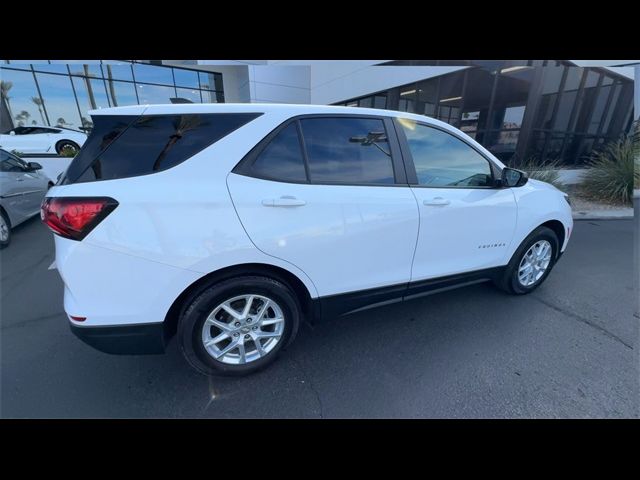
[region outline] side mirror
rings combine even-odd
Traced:
[[[43,168],[42,165],[36,162],[28,162],[28,166],[31,171],[35,171],[40,170]]]
[[[527,174],[525,172],[512,168],[506,167],[502,170],[501,181],[501,185],[507,188],[516,187],[520,187],[526,184],[528,180]]]
[[[13,130],[9,132],[9,135],[13,136],[16,135],[15,130],[14,132]]]

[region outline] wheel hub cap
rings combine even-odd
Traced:
[[[224,301],[211,311],[203,325],[201,338],[205,349],[215,360],[228,364],[245,364],[258,360],[270,352],[281,340],[284,330],[284,315],[281,308],[274,300],[264,296],[254,294],[237,296]]]
[[[548,268],[551,260],[552,252],[552,248],[550,242],[546,240],[539,240],[530,247],[521,259],[518,270],[518,279],[521,285],[528,287],[533,285],[540,280]]]

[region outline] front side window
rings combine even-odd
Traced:
[[[0,151],[0,171],[5,172],[21,173],[26,170],[26,166],[21,161],[4,151]]]
[[[395,180],[389,143],[383,121],[375,118],[333,117],[329,118],[310,118],[299,120],[306,149],[310,179],[311,183],[372,184],[393,184]]]
[[[492,175],[489,161],[467,144],[454,136],[441,130],[404,119],[400,119],[400,123],[406,136],[415,167],[419,185],[431,187],[489,187],[493,185]]]

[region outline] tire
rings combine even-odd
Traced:
[[[1,208],[0,211],[0,250],[6,247],[10,244],[11,240],[11,225],[7,215]]]
[[[295,338],[302,313],[299,301],[290,288],[281,282],[267,277],[257,276],[242,276],[216,283],[202,292],[184,308],[178,323],[178,340],[182,353],[187,361],[195,370],[206,375],[222,375],[237,376],[246,375],[262,369],[273,362],[283,348]],[[241,319],[232,317],[227,309],[222,308],[223,301],[237,315],[242,313],[248,301],[248,296],[254,296],[249,314]],[[225,354],[215,357],[223,353],[234,341],[243,345],[245,362],[242,364],[242,352],[239,346],[233,347]],[[258,317],[261,309],[265,306],[265,299],[270,300],[262,319]],[[218,343],[205,347],[205,341],[211,341],[224,336]],[[268,338],[254,339],[258,334],[272,335]],[[206,320],[213,314],[214,324]],[[227,325],[223,331],[218,325]],[[262,351],[258,352],[258,343]]]
[[[75,149],[76,153],[80,149],[79,145],[72,141],[68,140],[61,140],[56,143],[55,148],[57,155],[61,155],[63,150],[68,147]]]
[[[554,266],[557,259],[560,246],[556,234],[550,229],[546,227],[539,227],[532,232],[521,244],[513,255],[504,272],[500,278],[493,280],[497,287],[510,294],[517,295],[528,294],[540,286],[548,276]],[[546,246],[545,241],[549,244],[551,249],[549,261],[539,278],[535,278],[535,273],[527,280],[534,282],[529,284],[524,284],[519,277],[519,274],[524,257],[534,245]],[[529,269],[530,272],[536,272],[536,269]],[[540,247],[534,250],[540,251]],[[543,261],[540,265],[544,265]]]

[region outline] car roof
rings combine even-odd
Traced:
[[[450,131],[458,131],[456,128],[445,122],[427,116],[405,112],[382,109],[325,105],[293,104],[265,103],[186,103],[184,104],[154,104],[104,108],[97,110],[92,110],[88,112],[91,116],[100,115],[155,115],[201,113],[267,113],[272,112],[292,116],[310,114],[335,114],[372,115],[390,117],[406,118],[437,126]]]

